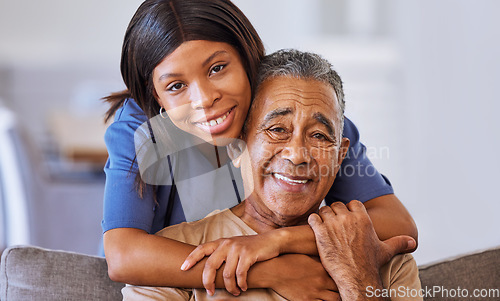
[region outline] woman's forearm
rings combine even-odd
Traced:
[[[148,234],[142,230],[130,228],[118,228],[106,232],[104,236],[104,244],[109,276],[114,281],[136,285],[194,288],[203,288],[202,275],[206,258],[187,271],[182,271],[180,268],[185,259],[195,246],[187,244],[160,236]],[[272,275],[276,267],[268,261],[264,263],[257,263],[249,274],[248,283],[248,288],[261,288],[270,286],[271,277],[261,277],[267,275]],[[224,288],[223,267],[217,271],[215,283],[217,288]]]
[[[104,235],[104,247],[106,258],[108,265],[108,273],[111,279],[115,281],[137,285],[160,286],[180,286],[192,283],[192,287],[194,287],[196,277],[193,276],[197,270],[186,272],[181,271],[180,267],[185,257],[196,247],[190,245],[155,235],[151,235],[142,230],[130,228],[119,228],[107,231]]]
[[[272,235],[276,237],[278,248],[279,246],[279,253],[282,254],[292,253],[297,254],[302,254],[314,256],[318,256],[318,252],[315,239],[314,233],[309,225],[300,225],[302,226],[297,226],[282,228],[264,233],[263,235]]]
[[[381,241],[400,235],[408,235],[414,238],[418,244],[418,232],[414,220],[404,206],[394,194],[388,194],[365,202],[364,204],[371,219],[378,237]],[[293,253],[311,255],[317,256],[318,254],[315,238],[312,230],[309,225],[298,226],[283,228],[265,233],[264,235],[272,235],[278,243],[280,250],[279,254]]]
[[[194,250],[195,246],[158,236],[148,234],[144,231],[130,228],[121,228],[108,231],[104,234],[104,245],[110,278],[115,281],[138,285],[198,288],[203,288],[202,276],[205,259],[187,271],[182,271],[180,268],[187,256]],[[417,242],[418,234],[414,221],[406,209],[394,195],[387,195],[364,202],[379,239],[384,240],[399,235],[408,235],[413,237]],[[312,255],[318,255],[314,233],[308,225],[303,225],[270,231],[260,235],[269,235],[270,242],[278,242],[280,254],[293,253]],[[216,287],[225,287],[222,278],[222,268],[217,273]],[[249,287],[262,287],[258,284],[252,282],[256,277],[247,279]]]
[[[413,237],[418,245],[418,231],[415,223],[411,215],[397,197],[393,194],[389,194],[372,199],[364,203],[364,204],[371,219],[376,232],[381,241],[400,235],[407,235]]]

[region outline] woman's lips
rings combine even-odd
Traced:
[[[235,106],[225,113],[217,117],[209,119],[209,120],[201,122],[195,122],[194,124],[202,130],[211,134],[216,134],[221,133],[227,130],[231,125],[234,119],[235,111]]]

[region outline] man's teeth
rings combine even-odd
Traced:
[[[199,123],[204,126],[214,126],[223,123],[224,121],[230,113],[232,111],[228,111],[227,113],[220,117],[216,119],[205,122],[204,122]]]
[[[281,180],[285,181],[292,184],[303,184],[307,183],[307,180],[294,180],[279,174],[274,173],[273,175],[278,179]]]

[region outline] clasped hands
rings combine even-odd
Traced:
[[[224,284],[227,291],[236,296],[248,289],[247,283],[248,273],[253,264],[275,258],[282,260],[276,269],[276,275],[269,275],[274,281],[268,286],[287,299],[298,300],[309,300],[313,299],[326,300],[355,300],[361,297],[352,295],[363,291],[367,286],[382,287],[379,269],[393,258],[396,254],[413,250],[416,246],[415,240],[408,236],[397,236],[384,241],[379,240],[364,205],[358,201],[352,201],[346,205],[339,202],[320,208],[319,212],[310,215],[308,221],[310,227],[307,239],[316,243],[314,250],[305,246],[306,244],[298,238],[294,241],[294,235],[284,236],[282,230],[290,230],[295,227],[269,231],[258,235],[225,238],[202,244],[190,253],[181,267],[182,270],[188,270],[207,256],[203,272],[203,284],[209,295],[213,295],[215,291],[215,280],[218,269],[222,269]],[[281,255],[288,253],[303,253],[299,254]],[[290,249],[290,244],[298,244]],[[303,250],[300,245],[304,245]]]

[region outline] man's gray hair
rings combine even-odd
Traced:
[[[267,80],[276,77],[292,77],[300,79],[313,80],[320,81],[333,87],[336,94],[340,109],[339,115],[341,134],[343,130],[343,126],[345,105],[343,87],[342,81],[340,77],[329,62],[318,54],[291,49],[283,49],[266,56],[261,63],[258,75],[257,86],[257,92],[262,83]]]

